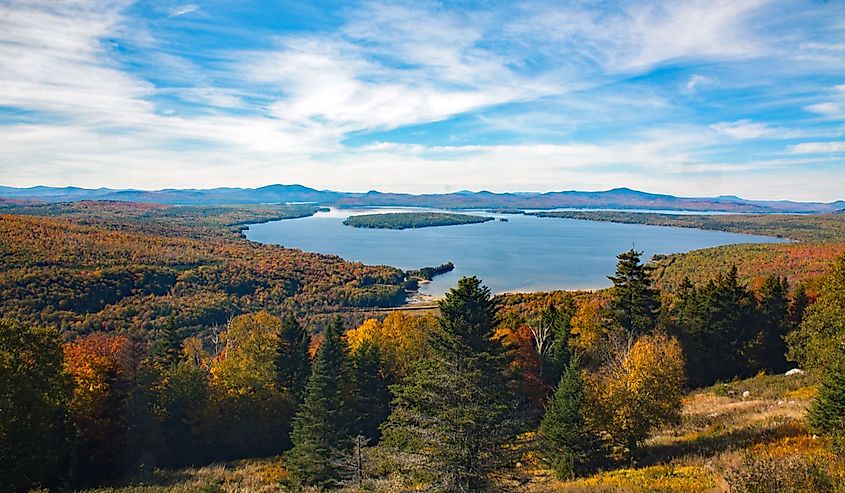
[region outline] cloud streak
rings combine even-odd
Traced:
[[[834,24],[836,4],[805,13],[792,25],[777,25],[774,14],[798,4],[761,0],[745,2],[622,2],[600,6],[531,2],[496,8],[448,8],[439,3],[364,2],[342,10],[336,24],[288,29],[222,24],[231,14],[219,6],[179,5],[168,11],[149,12],[129,1],[85,2],[11,1],[0,6],[0,166],[4,183],[138,187],[258,185],[274,182],[300,182],[320,187],[425,192],[479,187],[503,191],[630,186],[671,193],[737,193],[764,198],[796,197],[805,192],[783,191],[778,183],[819,179],[821,184],[807,187],[818,198],[842,198],[832,184],[843,181],[839,142],[808,141],[840,138],[845,117],[845,85],[829,73],[830,58],[841,51],[843,28]]]

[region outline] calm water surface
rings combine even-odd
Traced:
[[[338,255],[346,259],[371,264],[384,264],[406,269],[434,266],[450,261],[455,264],[455,270],[420,288],[421,293],[439,296],[455,285],[461,276],[476,275],[494,292],[602,288],[611,285],[606,276],[614,273],[617,254],[633,247],[643,252],[646,259],[655,254],[669,254],[728,244],[781,242],[786,240],[759,236],[680,228],[621,224],[517,215],[479,214],[507,218],[508,222],[494,221],[478,224],[403,230],[361,229],[344,226],[342,222],[347,216],[367,213],[421,210],[405,208],[362,208],[358,209],[336,209],[310,217],[252,225],[246,233],[250,240],[309,251]]]

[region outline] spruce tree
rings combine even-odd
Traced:
[[[809,430],[813,433],[837,436],[841,439],[845,433],[845,359],[840,359],[826,371],[819,387],[818,393],[809,410],[807,418]]]
[[[174,366],[180,362],[181,358],[182,341],[173,325],[172,316],[169,321],[160,329],[149,355],[148,360],[152,367],[160,373]]]
[[[783,373],[787,368],[785,338],[790,329],[789,314],[788,283],[786,277],[769,276],[764,282],[760,289],[757,307],[759,322],[759,330],[755,357],[757,370],[764,370],[774,373]]]
[[[282,322],[275,364],[277,385],[280,390],[287,392],[292,403],[298,406],[302,401],[305,387],[311,372],[311,363],[309,355],[309,347],[310,339],[308,334],[292,314],[288,314]]]
[[[652,287],[651,271],[652,267],[642,264],[640,258],[643,252],[638,252],[632,249],[617,256],[618,261],[615,275],[607,277],[613,282],[612,297],[610,304],[611,315],[621,328],[630,334],[639,335],[652,331],[656,325],[660,307],[659,292]]]
[[[405,381],[391,388],[395,393],[394,408],[383,429],[383,442],[398,451],[396,457],[402,467],[417,473],[434,488],[459,492],[480,491],[487,487],[489,475],[510,461],[512,450],[503,446],[514,440],[519,430],[518,405],[512,390],[508,369],[510,354],[494,335],[496,308],[490,297],[490,291],[474,277],[464,277],[440,302],[440,330],[429,339],[428,354],[417,363],[415,369]]]
[[[347,386],[347,349],[343,337],[342,320],[338,317],[325,332],[325,336],[314,361],[312,371],[306,386],[304,400],[293,422],[292,441],[294,445],[287,458],[287,466],[295,483],[308,486],[327,487],[336,484],[342,477],[335,463],[347,446],[353,433],[345,390]]]
[[[576,356],[569,362],[553,395],[547,404],[546,411],[538,429],[539,450],[559,479],[565,480],[588,472],[594,465],[599,454],[601,445],[598,439],[589,429],[584,418],[584,388]]]
[[[389,388],[390,380],[383,368],[381,354],[379,346],[369,340],[365,340],[352,355],[352,361],[355,389],[354,409],[357,432],[368,439],[368,443],[377,444],[380,437],[379,427],[386,419],[390,412],[390,402],[392,398]]]

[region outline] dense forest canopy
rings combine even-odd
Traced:
[[[344,220],[343,224],[352,227],[374,229],[394,229],[398,230],[407,229],[482,223],[493,220],[491,217],[452,213],[422,212],[410,212],[406,213],[394,213],[374,214],[354,215]]]
[[[0,273],[0,310],[4,315],[31,323],[56,325],[69,335],[101,330],[143,334],[174,323],[185,336],[223,324],[234,315],[266,308],[279,313],[290,310],[311,320],[328,321],[336,312],[400,304],[405,300],[404,273],[399,269],[348,262],[334,256],[316,254],[249,242],[236,234],[240,224],[312,214],[312,206],[236,208],[221,207],[195,208],[152,206],[110,202],[87,202],[26,208],[22,212],[52,216],[0,215],[0,250],[3,260]]]

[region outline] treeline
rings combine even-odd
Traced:
[[[223,226],[213,226],[202,217],[195,217],[196,229],[187,225],[189,215],[166,234],[154,232],[170,228],[164,215],[149,223],[137,218],[146,210],[135,204],[74,204],[74,220],[18,215],[0,215],[0,314],[33,325],[55,325],[66,337],[96,331],[111,331],[142,336],[175,324],[183,337],[210,330],[234,315],[268,309],[278,313],[293,312],[322,328],[337,312],[358,308],[394,306],[405,301],[404,273],[399,269],[348,262],[336,257],[252,243],[238,238]],[[133,219],[118,219],[120,210]],[[203,236],[207,227],[217,236]],[[96,215],[87,208],[104,208]],[[162,206],[149,206],[158,211]]]
[[[657,292],[649,269],[634,250],[620,254],[612,289],[600,295],[525,295],[515,304],[504,303],[474,278],[462,278],[439,304],[439,315],[417,317],[397,312],[347,331],[339,319],[313,339],[291,313],[281,319],[263,311],[235,317],[221,330],[182,340],[173,324],[156,332],[151,343],[117,334],[95,333],[62,344],[56,331],[10,321],[0,322],[0,428],[0,473],[16,491],[39,485],[69,488],[143,470],[285,452],[283,482],[294,488],[350,485],[392,491],[420,487],[448,491],[481,491],[500,488],[517,462],[535,459],[562,479],[632,463],[654,428],[679,420],[684,388],[759,371],[782,371],[787,356],[809,370],[827,374],[809,422],[814,432],[839,437],[845,429],[841,344],[845,343],[845,256],[835,264],[815,300],[789,288],[783,279],[771,279],[756,293],[739,283],[733,270],[674,294]]]
[[[454,264],[451,262],[447,262],[435,267],[425,267],[418,269],[406,271],[405,276],[410,279],[424,280],[431,281],[436,276],[451,272],[454,268]]]
[[[408,213],[391,213],[356,215],[352,216],[343,221],[344,225],[358,228],[379,229],[394,229],[398,230],[407,229],[431,227],[469,224],[482,223],[495,219],[491,217],[451,213],[419,212],[410,212]]]

